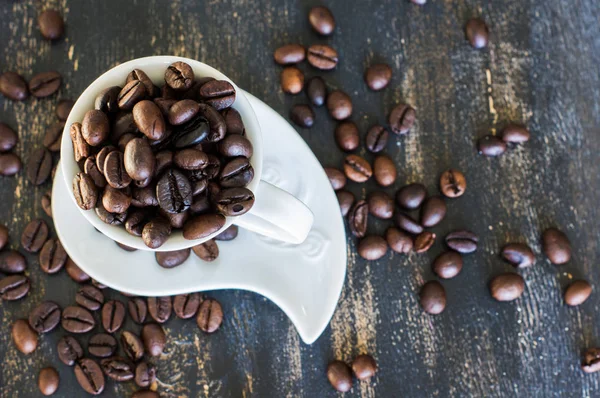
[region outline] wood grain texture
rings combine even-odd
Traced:
[[[0,119],[18,130],[20,141],[15,151],[24,159],[41,141],[46,128],[55,120],[54,108],[59,98],[76,98],[95,77],[116,64],[142,56],[165,54],[193,57],[214,66],[287,117],[292,104],[306,102],[305,96],[284,96],[279,87],[280,68],[271,61],[273,50],[284,43],[329,43],[340,52],[341,64],[335,71],[322,73],[301,64],[307,76],[322,75],[331,89],[340,88],[353,96],[354,117],[363,135],[373,123],[386,123],[388,111],[401,100],[416,108],[419,122],[406,138],[392,137],[386,151],[398,165],[399,177],[390,194],[405,183],[421,181],[435,194],[440,173],[451,166],[464,172],[469,183],[466,195],[450,201],[447,220],[433,230],[440,238],[453,229],[468,227],[481,237],[480,250],[466,257],[462,274],[444,283],[448,297],[447,311],[435,318],[422,313],[416,296],[423,282],[433,278],[429,263],[444,249],[440,239],[428,254],[404,256],[389,253],[379,261],[365,262],[356,255],[354,239],[348,238],[348,270],[346,283],[330,326],[313,346],[303,344],[286,316],[268,300],[243,290],[210,293],[222,302],[227,317],[221,330],[213,336],[202,335],[193,321],[170,320],[165,327],[170,339],[165,352],[158,360],[158,391],[165,397],[337,397],[325,378],[326,363],[333,358],[349,361],[359,353],[370,353],[377,358],[380,370],[371,383],[356,383],[349,397],[600,396],[599,378],[581,373],[579,365],[581,350],[600,343],[600,296],[596,291],[582,307],[566,308],[561,292],[572,279],[583,277],[600,287],[598,204],[600,200],[600,3],[594,0],[487,0],[432,0],[422,8],[403,0],[326,1],[338,21],[334,36],[322,39],[310,31],[306,15],[317,0],[217,0],[49,1],[1,1],[0,6],[0,71],[15,70],[29,78],[39,71],[59,70],[65,78],[60,93],[52,98],[16,103],[0,98]],[[26,300],[0,306],[0,397],[36,397],[38,370],[52,364],[60,373],[59,397],[83,396],[71,370],[58,361],[55,348],[62,329],[41,337],[39,350],[25,358],[10,341],[10,325],[45,298],[69,306],[77,287],[64,272],[50,277],[40,272],[37,256],[27,255],[33,288]],[[15,178],[0,178],[0,218],[11,230],[11,246],[16,249],[24,225],[34,217],[46,218],[39,202],[49,183],[35,189],[21,173]],[[525,295],[514,303],[497,303],[488,295],[487,282],[495,275],[512,269],[498,257],[500,247],[509,241],[528,242],[539,257],[534,268],[523,272],[527,285]],[[477,156],[474,141],[483,134],[497,134],[508,120],[526,122],[532,133],[532,141],[495,160]],[[315,128],[298,131],[326,166],[340,166],[344,156],[332,139],[335,123],[319,108]],[[559,226],[573,242],[574,254],[569,265],[554,267],[541,257],[540,232],[548,226]],[[55,7],[63,13],[67,27],[66,39],[52,44],[41,39],[35,19],[45,7]],[[464,41],[463,24],[472,16],[482,16],[492,29],[489,49],[475,52]],[[362,78],[365,66],[382,60],[394,68],[392,84],[381,93],[368,92]],[[136,389],[132,383],[109,383],[103,396],[127,396]],[[372,182],[348,187],[359,198],[378,187]],[[369,233],[382,234],[390,223],[369,220]],[[127,329],[138,332],[140,328],[128,322]],[[127,301],[115,291],[105,294]],[[90,335],[77,337],[85,345]],[[372,159],[362,148],[358,153]]]

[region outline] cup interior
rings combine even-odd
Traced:
[[[195,60],[181,57],[167,56],[153,56],[133,60],[119,65],[106,72],[89,85],[77,100],[73,107],[65,125],[61,143],[61,167],[71,200],[93,226],[108,237],[118,242],[141,250],[152,251],[167,251],[178,250],[194,246],[210,239],[234,223],[236,217],[227,217],[226,222],[222,229],[203,239],[197,240],[185,240],[180,230],[174,231],[167,241],[160,247],[156,249],[151,249],[144,244],[142,238],[131,235],[121,226],[115,226],[104,223],[96,214],[94,210],[84,210],[77,206],[73,192],[72,183],[74,177],[80,170],[78,165],[74,158],[74,150],[69,132],[71,124],[82,121],[85,114],[88,110],[93,109],[96,96],[104,89],[111,86],[124,86],[127,75],[134,69],[142,69],[154,83],[160,86],[164,83],[164,73],[167,67],[174,62],[179,61],[185,62],[191,66],[197,79],[201,77],[212,77],[218,80],[228,80],[236,90],[236,98],[233,106],[240,114],[244,123],[247,137],[253,145],[253,155],[250,162],[254,169],[254,178],[247,187],[253,192],[257,201],[257,189],[262,173],[262,138],[259,124],[252,107],[237,85],[223,74],[210,66]]]

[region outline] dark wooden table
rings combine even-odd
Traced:
[[[350,361],[357,354],[367,352],[376,357],[380,368],[372,383],[355,383],[350,396],[372,397],[557,396],[600,396],[599,374],[585,375],[579,368],[581,351],[600,342],[600,294],[596,291],[584,305],[570,309],[563,303],[562,290],[571,280],[582,277],[600,287],[597,205],[600,201],[600,3],[595,0],[489,0],[432,0],[422,8],[403,0],[327,1],[339,24],[331,39],[320,38],[308,28],[307,10],[318,1],[271,0],[185,1],[168,0],[128,1],[5,1],[0,2],[0,71],[15,70],[29,78],[38,71],[57,70],[64,75],[64,86],[54,98],[16,103],[0,98],[0,119],[18,130],[20,141],[16,150],[24,160],[41,141],[46,128],[55,121],[54,108],[59,98],[76,98],[95,77],[114,65],[141,56],[168,54],[195,58],[218,68],[286,117],[292,104],[306,102],[305,96],[284,96],[279,87],[280,68],[272,62],[272,50],[286,43],[329,43],[340,52],[341,63],[335,72],[320,73],[303,64],[307,76],[324,75],[330,87],[344,89],[354,98],[354,119],[363,135],[371,124],[385,122],[390,109],[401,100],[416,107],[419,121],[408,137],[391,139],[386,152],[398,163],[399,177],[389,194],[407,182],[422,181],[434,194],[440,173],[451,166],[464,171],[468,180],[468,192],[460,199],[450,200],[447,220],[433,230],[441,237],[455,228],[470,228],[482,238],[478,252],[465,257],[465,267],[458,277],[444,282],[449,302],[443,314],[429,317],[418,305],[418,291],[423,282],[433,278],[429,263],[444,249],[440,239],[428,254],[404,256],[389,253],[379,261],[365,262],[355,254],[355,240],[348,237],[348,275],[336,313],[322,337],[311,346],[304,345],[283,312],[261,296],[239,290],[209,293],[223,302],[226,318],[220,332],[210,336],[200,333],[194,321],[170,320],[165,327],[170,339],[165,353],[156,363],[161,397],[318,397],[335,396],[324,375],[327,362],[335,358]],[[42,366],[56,366],[62,379],[57,397],[84,397],[70,368],[57,361],[55,345],[64,332],[60,329],[42,337],[36,353],[26,357],[16,350],[10,338],[10,325],[45,298],[65,306],[73,302],[77,286],[64,272],[50,277],[40,272],[37,256],[28,255],[32,290],[25,300],[1,304],[0,397],[38,397],[37,375]],[[11,232],[11,246],[16,249],[23,227],[33,217],[44,217],[39,200],[51,183],[35,189],[22,174],[0,180],[0,216]],[[528,242],[538,255],[534,268],[522,272],[528,284],[524,295],[514,303],[497,303],[489,296],[487,284],[492,276],[513,269],[498,257],[499,248],[508,241]],[[533,140],[495,160],[477,156],[474,143],[478,137],[500,129],[509,120],[527,123]],[[334,124],[323,109],[317,109],[316,126],[299,132],[326,166],[340,166],[343,156],[333,141]],[[566,266],[553,266],[540,254],[540,232],[551,225],[563,229],[572,241],[574,257]],[[53,44],[41,39],[36,23],[37,14],[46,6],[56,7],[65,15],[67,27],[66,39]],[[489,50],[471,50],[463,38],[463,24],[471,16],[483,16],[492,30]],[[362,78],[365,67],[378,60],[391,64],[395,73],[390,87],[380,93],[368,92]],[[133,383],[109,383],[103,396],[127,396],[136,389]],[[377,187],[374,182],[349,187],[360,198]],[[369,232],[381,234],[390,223],[370,220]],[[123,297],[111,291],[109,297]]]

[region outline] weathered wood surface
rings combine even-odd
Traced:
[[[464,270],[457,278],[443,282],[448,294],[448,307],[441,316],[425,316],[416,301],[420,284],[433,277],[429,263],[443,248],[439,241],[428,254],[405,257],[389,253],[381,261],[367,263],[356,256],[354,239],[348,238],[348,277],[331,325],[313,346],[303,345],[287,317],[273,304],[255,294],[239,291],[214,292],[227,313],[222,330],[211,336],[201,335],[193,321],[172,320],[165,326],[170,337],[166,353],[156,361],[161,395],[171,397],[335,397],[324,375],[327,362],[334,357],[349,361],[358,353],[369,352],[377,358],[380,370],[372,383],[355,384],[350,396],[372,397],[423,396],[455,397],[470,396],[599,396],[599,375],[584,375],[579,368],[581,350],[600,343],[599,292],[579,308],[567,308],[562,301],[562,290],[572,278],[585,277],[600,287],[597,209],[600,181],[600,3],[595,0],[562,1],[558,0],[432,0],[423,8],[402,0],[327,1],[339,22],[334,36],[323,40],[310,31],[306,18],[307,10],[318,1],[271,0],[187,1],[174,0],[126,1],[5,1],[0,2],[0,70],[15,70],[30,78],[36,72],[56,69],[63,74],[65,83],[57,97],[14,103],[0,98],[0,119],[19,130],[20,141],[16,150],[24,158],[41,140],[46,127],[55,120],[54,107],[59,98],[75,98],[99,74],[118,63],[137,57],[159,54],[187,56],[212,64],[286,117],[291,105],[307,99],[283,95],[278,86],[280,68],[271,62],[272,50],[285,43],[330,43],[340,52],[341,64],[336,71],[323,74],[330,86],[350,92],[356,109],[353,118],[364,133],[371,124],[384,121],[393,104],[404,99],[418,110],[418,124],[406,139],[392,139],[386,152],[398,162],[400,177],[390,193],[406,182],[422,181],[435,193],[439,174],[451,166],[465,171],[469,185],[465,197],[450,201],[448,219],[434,230],[440,236],[455,228],[467,227],[478,233],[483,243],[477,253],[466,257]],[[10,324],[46,298],[64,305],[71,304],[77,287],[64,272],[50,278],[40,272],[36,256],[28,256],[33,289],[25,301],[1,304],[0,361],[0,397],[38,397],[37,374],[43,366],[56,365],[62,378],[58,397],[84,396],[70,369],[57,361],[55,345],[63,330],[42,337],[38,351],[25,358],[10,341]],[[574,245],[574,257],[568,265],[555,268],[540,256],[535,267],[523,273],[527,282],[526,294],[514,303],[496,304],[488,294],[487,284],[492,276],[512,268],[498,258],[499,248],[507,241],[526,241],[540,254],[540,231],[552,224],[564,229]],[[16,248],[24,224],[34,217],[44,217],[39,200],[50,184],[36,189],[21,175],[0,180],[0,217],[11,229],[11,245]],[[532,131],[532,141],[497,160],[478,157],[474,148],[475,138],[501,127],[508,120],[524,121]],[[332,141],[334,124],[320,108],[314,129],[299,131],[326,167],[340,165],[343,156]],[[61,9],[67,22],[67,38],[53,45],[41,39],[36,27],[36,15],[47,5]],[[391,63],[395,72],[391,86],[381,93],[370,93],[361,79],[364,67],[375,60]],[[488,21],[492,34],[488,51],[473,51],[464,41],[462,27],[467,18],[480,15]],[[127,396],[134,388],[133,383],[110,384],[103,396]],[[374,182],[350,188],[359,197],[376,188]],[[388,223],[370,222],[369,230],[381,234]],[[304,64],[308,76],[318,74]]]

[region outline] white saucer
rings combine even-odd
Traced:
[[[59,167],[57,171],[52,196],[52,207],[56,231],[67,253],[85,272],[98,281],[117,290],[143,296],[173,295],[192,292],[225,289],[241,289],[255,292],[268,298],[283,310],[293,323],[303,341],[308,344],[314,342],[328,325],[339,299],[346,272],[346,246],[345,231],[337,199],[320,164],[306,144],[286,120],[251,94],[244,92],[254,109],[262,128],[264,144],[264,160],[263,179],[286,190],[304,202],[314,213],[314,225],[305,242],[299,246],[281,243],[241,229],[237,238],[230,242],[219,242],[220,257],[212,263],[203,262],[192,253],[185,263],[173,269],[165,269],[158,266],[152,252],[124,252],[110,239],[99,233],[86,220],[69,197]]]

